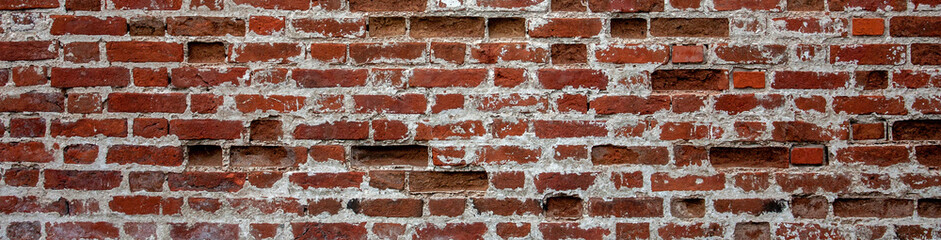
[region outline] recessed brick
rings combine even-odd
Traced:
[[[188,52],[188,62],[193,63],[220,63],[225,62],[226,58],[226,47],[224,43],[218,42],[191,42],[187,44]]]

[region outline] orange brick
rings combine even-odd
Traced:
[[[852,21],[852,34],[855,36],[879,36],[883,35],[885,27],[884,23],[884,19],[878,18],[854,18]]]
[[[791,153],[791,164],[800,165],[822,165],[824,162],[826,154],[825,152],[825,148],[821,146],[809,146],[805,147],[796,147],[792,148]]]
[[[747,88],[751,88],[760,89],[765,88],[765,72],[760,71],[745,72],[737,71],[733,73],[733,83],[734,87],[738,89]]]

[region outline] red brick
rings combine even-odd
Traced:
[[[332,19],[328,18],[316,19],[304,19],[296,19],[292,20],[292,26],[300,33],[311,37],[330,38],[360,38],[365,36],[366,30],[366,18],[348,18]]]
[[[842,192],[846,190],[852,182],[848,176],[840,174],[803,173],[777,173],[775,176],[776,183],[781,186],[783,191],[788,192],[801,192],[805,193],[826,192]]]
[[[524,76],[526,74],[524,69],[510,68],[494,68],[494,85],[500,87],[506,87],[508,88],[515,87],[521,84],[525,81]]]
[[[183,44],[175,43],[153,42],[110,42],[104,45],[108,54],[108,61],[117,62],[183,62]]]
[[[609,46],[599,49],[594,52],[595,58],[600,62],[624,64],[666,63],[670,56],[670,50],[668,46],[662,45],[618,45],[614,46]]]
[[[185,172],[183,173],[169,173],[167,179],[168,185],[171,191],[198,191],[221,192],[236,192],[241,189],[244,184],[246,177],[245,173],[223,172]]]
[[[163,213],[165,215],[171,215],[180,211],[180,207],[182,202],[182,198],[164,198],[152,196],[116,196],[109,202],[109,206],[112,211],[132,215],[142,215],[149,214],[154,215]],[[178,200],[181,204],[175,204]]]
[[[108,97],[108,108],[109,112],[154,112],[183,113],[186,109],[186,95],[181,93],[152,94],[148,93],[111,93]]]
[[[480,63],[490,64],[501,63],[519,62],[542,63],[549,61],[549,49],[541,48],[524,43],[482,43],[471,49],[471,58]]]
[[[861,114],[859,115],[869,114],[903,115],[908,113],[903,99],[899,97],[893,98],[887,98],[883,96],[854,96],[850,97],[838,96],[833,99],[833,107],[835,112],[845,112],[849,114]]]
[[[780,5],[780,0],[766,0],[748,1],[726,0],[716,0],[714,3],[714,8],[719,11],[733,11],[742,9],[755,10],[780,10],[779,3]]]
[[[366,223],[326,223],[304,222],[294,222],[290,224],[294,236],[299,239],[365,239],[367,235],[367,231],[365,227]]]
[[[791,149],[791,155],[790,159],[791,164],[804,165],[823,165],[825,161],[827,155],[825,147],[795,147]]]
[[[87,63],[100,61],[100,56],[99,43],[95,42],[75,42],[67,44],[63,47],[64,60],[75,63]]]
[[[590,69],[540,69],[538,72],[538,79],[543,88],[550,89],[563,89],[567,87],[578,88],[590,88],[604,90],[607,88],[609,79],[603,71]]]
[[[52,239],[56,240],[63,239],[115,239],[119,237],[119,229],[111,223],[105,222],[61,222],[57,223],[45,223],[46,235],[46,239]]]
[[[134,78],[134,85],[141,87],[166,87],[169,83],[169,76],[168,72],[166,68],[159,68],[155,69],[147,68],[135,68],[132,70]]]
[[[911,47],[912,64],[919,65],[941,65],[941,60],[938,60],[938,56],[941,56],[941,44],[912,44]]]
[[[783,45],[739,45],[735,46],[721,45],[715,48],[715,53],[721,63],[750,64],[778,64],[786,62],[786,53],[787,47]]]
[[[427,1],[409,0],[404,1],[386,0],[351,0],[349,3],[351,11],[358,12],[421,12],[425,11]]]
[[[728,89],[728,74],[726,70],[712,69],[678,69],[674,70],[656,70],[651,74],[652,90],[711,90],[715,91]]]
[[[110,147],[106,159],[106,163],[131,164],[151,165],[162,166],[180,166],[183,162],[183,150],[178,147],[135,146],[131,145],[115,145],[115,146]]]
[[[363,180],[364,173],[360,172],[342,172],[338,173],[294,173],[289,176],[289,181],[305,189],[312,188],[358,188]]]
[[[486,8],[502,10],[507,9],[525,9],[531,7],[536,6],[546,1],[547,0],[482,0],[477,2],[477,6]]]
[[[9,186],[20,187],[33,187],[37,185],[39,178],[39,170],[35,169],[17,168],[13,168],[5,171],[3,177],[5,184]]]
[[[634,96],[602,96],[593,100],[589,103],[589,107],[599,114],[614,114],[625,113],[643,115],[648,115],[663,110],[670,110],[670,100],[669,96],[655,95],[646,98]]]
[[[591,11],[596,12],[613,12],[622,13],[645,12],[659,12],[664,10],[664,1],[656,0],[589,0],[588,5]]]
[[[26,137],[31,138],[38,137],[42,137],[46,136],[46,120],[42,118],[15,118],[10,120],[10,125],[9,125],[11,137]]]
[[[484,191],[488,188],[489,180],[487,172],[472,172],[468,171],[456,172],[432,172],[424,171],[422,172],[411,172],[409,175],[409,191],[421,193],[446,192],[477,191]]]
[[[362,200],[351,200],[356,202],[350,205],[354,213],[375,217],[418,217],[422,216],[423,201],[420,199],[366,199]]]
[[[580,190],[586,190],[593,185],[597,174],[593,173],[542,173],[535,177],[534,182],[538,191],[540,192],[544,192],[548,190],[553,191],[566,191],[579,189]]]
[[[432,62],[436,62],[440,61],[459,65],[465,63],[466,48],[467,50],[466,44],[462,43],[442,42],[432,42],[431,45],[432,56],[433,56]]]
[[[240,19],[221,17],[181,16],[183,17],[170,17],[167,19],[168,33],[174,36],[224,36],[228,35],[235,36],[244,36],[246,31],[246,25],[244,20]]]
[[[333,122],[314,125],[303,124],[296,127],[293,133],[296,139],[322,139],[324,140],[333,139],[349,140],[364,139],[368,138],[369,128],[369,122],[359,122],[340,121],[336,122]]]
[[[745,72],[741,71],[737,71],[732,73],[733,81],[733,86],[738,89],[748,88],[761,89],[765,88],[765,73],[761,71]]]
[[[239,237],[239,224],[208,223],[198,222],[194,223],[190,222],[191,223],[169,223],[169,234],[171,239],[196,239],[208,235],[223,239],[234,239]]]
[[[412,236],[413,239],[482,239],[487,231],[487,226],[483,223],[478,222],[476,223],[448,223],[441,227],[430,223],[418,226]]]
[[[360,69],[354,70],[338,69],[318,70],[296,69],[292,71],[292,79],[297,82],[297,87],[312,88],[341,87],[352,87],[365,85],[368,74],[366,70]]]
[[[244,79],[248,77],[247,68],[236,67],[221,69],[197,68],[185,67],[172,69],[171,78],[171,82],[173,86],[181,88],[190,87],[209,87],[221,85],[228,83],[236,86],[240,86],[240,79]]]
[[[832,1],[828,1],[830,11],[847,11],[852,10],[875,11],[879,10],[892,11],[905,11],[907,8],[907,1],[901,0],[870,1],[861,1],[839,0],[834,0]]]
[[[4,54],[0,55],[0,61],[30,61],[54,59],[58,57],[58,52],[56,49],[56,43],[53,41],[24,41],[20,42],[0,42],[0,51],[4,52]]]
[[[59,1],[55,0],[7,0],[0,3],[0,10],[16,10],[33,9],[54,8],[59,8]]]
[[[259,62],[282,63],[296,62],[304,58],[304,47],[295,43],[244,43],[242,44],[237,44],[230,48],[228,55],[230,57],[229,61],[239,63]]]
[[[297,96],[271,95],[273,96],[249,95],[236,95],[234,98],[238,110],[244,113],[250,113],[258,111],[265,112],[271,111],[278,112],[291,112],[296,111],[304,107],[306,98]]]
[[[865,217],[888,218],[900,218],[912,216],[915,208],[914,200],[904,199],[863,198],[839,198],[834,200],[833,205],[833,211],[835,216],[840,217]]]
[[[897,65],[904,64],[906,60],[907,47],[903,45],[891,44],[866,44],[862,45],[850,45],[846,46],[834,45],[830,45],[830,63],[848,63],[862,65]]]
[[[218,109],[223,103],[223,97],[211,94],[193,94],[191,97],[191,111],[198,113],[215,113]]]
[[[397,43],[386,44],[374,43],[358,43],[350,44],[350,57],[353,62],[359,64],[390,63],[416,63],[425,62],[426,48],[426,43],[412,42],[401,42]]]
[[[599,217],[637,218],[648,217],[663,217],[663,199],[656,197],[638,197],[636,198],[614,198],[609,200],[601,198],[593,198],[589,200],[588,212],[590,216]]]
[[[311,147],[310,152],[313,160],[319,162],[325,162],[331,160],[335,160],[343,162],[346,159],[345,154],[345,150],[343,146],[335,145],[326,145],[316,146],[316,145]]]
[[[166,174],[161,172],[130,172],[128,176],[129,181],[129,185],[131,192],[141,191],[156,192],[162,191],[163,187],[163,184],[166,180]]]
[[[871,165],[883,167],[910,162],[909,157],[908,158],[910,150],[904,146],[899,146],[890,145],[886,146],[853,146],[837,150],[836,153],[836,161],[847,163],[861,163],[865,165]]]
[[[745,199],[716,199],[713,203],[715,210],[720,213],[730,213],[738,215],[748,215],[759,216],[765,214],[781,213],[784,209],[786,203],[783,201],[772,199],[761,199],[747,198]]]
[[[658,172],[660,173],[655,173],[651,176],[652,190],[655,191],[710,191],[721,190],[725,188],[725,175],[721,173],[714,175],[705,175],[707,176],[694,175],[678,176],[674,177],[672,173]]]
[[[0,143],[0,162],[35,162],[39,163],[50,162],[53,160],[52,151],[46,149],[45,145],[40,142],[15,142],[13,143]]]
[[[779,89],[837,89],[845,87],[851,76],[845,72],[806,72],[784,71],[779,71],[774,74],[774,79],[771,85],[772,88]]]
[[[653,18],[650,22],[650,35],[658,37],[729,37],[729,20],[725,18]]]
[[[115,171],[89,171],[67,170],[44,170],[44,189],[66,189],[83,190],[87,191],[92,190],[107,190],[117,188],[122,180],[122,173]]]
[[[574,38],[578,37],[583,38],[589,38],[597,36],[601,31],[603,23],[601,19],[585,18],[578,19],[576,18],[554,18],[550,19],[546,19],[547,23],[531,28],[528,33],[530,37],[537,38]]]
[[[857,36],[882,36],[885,30],[885,26],[884,19],[878,18],[852,18],[852,35]]]
[[[182,5],[182,0],[152,0],[148,1],[140,0],[110,0],[114,5],[115,9],[124,10],[138,9],[145,10],[180,10]]]
[[[107,68],[52,68],[51,73],[51,86],[59,88],[88,87],[97,87],[101,86],[120,87],[129,86],[131,77],[129,69],[118,67],[109,67]]]
[[[537,137],[542,138],[563,138],[586,137],[600,137],[607,136],[607,130],[603,121],[536,121],[534,124],[534,130]]]
[[[306,10],[310,8],[310,0],[263,0],[259,1],[257,0],[235,0],[234,3],[240,5],[245,5],[258,8],[278,10]]]
[[[667,240],[697,238],[719,238],[723,236],[723,227],[717,223],[669,223],[660,227],[657,231],[659,236],[663,239]]]
[[[825,17],[821,18],[805,17],[798,17],[796,18],[773,18],[771,23],[772,29],[778,30],[787,35],[796,36],[811,36],[815,35],[838,36],[845,36],[847,33],[848,23],[847,19],[839,18],[831,18]]]
[[[128,32],[127,23],[126,19],[119,17],[115,17],[99,18],[91,16],[51,15],[53,21],[50,31],[51,35],[100,35],[123,36]]]
[[[539,230],[542,234],[544,239],[556,240],[565,239],[603,239],[610,234],[610,230],[601,227],[583,228],[576,223],[566,223],[540,223]]]
[[[523,238],[527,237],[530,233],[531,225],[530,223],[518,223],[500,222],[502,223],[497,223],[495,231],[496,231],[497,235],[505,239],[514,238]]]
[[[703,46],[699,45],[693,46],[673,46],[671,58],[673,63],[699,63],[703,62],[704,55],[703,52]]]
[[[127,130],[127,121],[123,119],[79,119],[72,122],[63,122],[59,120],[52,121],[50,128],[50,134],[54,137],[60,136],[71,137],[93,137],[99,135],[110,137],[125,137],[128,135]]]
[[[486,80],[488,73],[486,69],[460,69],[456,70],[438,69],[414,69],[412,78],[408,82],[409,87],[424,87],[428,88],[443,87],[476,87]]]
[[[95,93],[78,93],[74,94],[69,94],[67,100],[67,111],[71,113],[101,113],[103,108],[103,99],[99,94]]]
[[[393,96],[381,95],[354,95],[355,111],[359,113],[379,113],[404,114],[420,114],[425,112],[427,107],[427,100],[424,95],[414,94],[406,94],[402,95]]]

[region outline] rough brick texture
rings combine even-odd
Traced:
[[[0,239],[941,239],[941,0],[0,0]]]

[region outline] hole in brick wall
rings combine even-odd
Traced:
[[[250,140],[255,141],[275,141],[279,140],[283,134],[282,125],[281,121],[277,120],[253,120],[250,125]]]
[[[618,38],[645,38],[647,34],[647,21],[644,19],[611,19],[611,36]]]
[[[525,20],[522,18],[489,18],[488,21],[488,29],[490,38],[512,38],[525,37],[526,33],[525,24]]]
[[[406,32],[406,25],[405,18],[397,17],[373,17],[369,19],[368,29],[370,37],[391,37],[404,36]]]
[[[700,218],[704,217],[705,213],[705,203],[704,199],[673,199],[671,202],[671,213],[674,217],[685,218]]]
[[[232,167],[289,167],[295,165],[299,156],[292,148],[269,146],[233,146],[230,150],[230,162]]]
[[[587,61],[587,49],[586,45],[582,44],[553,44],[551,47],[551,59],[553,64],[563,64],[586,63]]]
[[[401,146],[355,146],[351,148],[351,161],[353,165],[368,166],[427,166],[429,157],[428,146],[410,145],[403,145]]]
[[[188,53],[188,58],[190,63],[220,63],[225,61],[226,57],[226,48],[224,43],[218,42],[189,42],[188,45],[189,52]]]
[[[561,196],[556,196],[550,197],[546,199],[545,208],[546,212],[548,216],[553,218],[576,219],[582,217],[582,199],[576,196],[567,196],[563,195]]]
[[[188,157],[188,166],[222,166],[223,160],[222,148],[220,146],[204,145],[196,145],[187,147]]]
[[[131,20],[128,24],[128,28],[130,36],[164,36],[166,33],[166,25],[164,21],[158,18],[150,17],[139,17]]]

